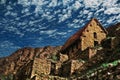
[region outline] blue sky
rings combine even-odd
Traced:
[[[110,26],[108,25],[114,24],[118,22],[120,22],[120,1],[118,0],[0,0],[0,47],[0,57],[9,55],[18,49],[24,47],[41,47],[49,45],[55,46],[59,45],[63,45],[66,40],[74,33],[79,29],[85,25],[90,19],[94,17],[98,19],[103,25],[105,27]]]

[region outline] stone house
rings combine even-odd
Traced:
[[[61,51],[62,54],[67,54],[69,58],[69,60],[63,64],[62,68],[63,70],[63,76],[69,76],[73,74],[75,74],[76,71],[83,65],[84,65],[84,62],[80,62],[79,59],[84,60],[82,61],[86,60],[84,61],[91,59],[96,54],[99,47],[97,46],[101,45],[101,42],[105,39],[107,35],[107,31],[106,30],[100,23],[97,19],[94,18],[90,20],[90,23],[89,21],[87,25],[86,23],[86,26],[79,30],[69,38],[63,46],[60,51]]]
[[[101,45],[101,41],[106,38],[107,32],[106,30],[100,23],[97,19],[94,18],[90,20],[91,21],[87,23],[89,24],[84,25],[86,26],[76,32],[74,35],[69,38],[63,46],[60,51],[61,51],[62,54],[67,54],[69,58],[69,59],[73,59],[74,57],[78,55],[79,54],[75,54],[79,52],[77,51],[81,52],[85,50],[90,47],[94,47],[99,45],[100,43]],[[90,55],[92,55],[91,53]]]

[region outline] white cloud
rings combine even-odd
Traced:
[[[88,15],[87,19],[88,18],[89,20],[92,16],[93,12],[89,12]]]
[[[114,14],[120,14],[120,8],[115,7],[113,8],[109,8],[103,12],[105,13],[103,14],[109,14],[107,15]]]
[[[61,13],[62,12],[64,15],[67,11],[67,9],[62,9]]]
[[[54,14],[57,14],[61,12],[60,8],[59,10],[54,11]]]
[[[1,48],[5,47],[4,48],[10,46],[8,45],[13,45],[13,43],[9,43],[8,41],[3,41],[5,42],[0,43],[0,47],[3,47]]]
[[[34,21],[29,21],[29,25],[32,26],[34,25]]]
[[[44,0],[32,0],[31,4],[33,5],[37,5],[38,6],[39,5],[40,6],[44,4]]]
[[[0,57],[7,56],[11,54],[16,50],[20,48],[22,48],[9,41],[2,41],[0,44]]]
[[[10,15],[12,13],[9,11],[8,10],[5,14],[5,16]]]
[[[18,0],[18,4],[22,4],[24,8],[25,7],[28,6],[32,3],[28,0]]]
[[[7,10],[12,10],[12,8],[9,4],[7,7]]]
[[[73,22],[74,23],[78,23],[80,21],[78,19],[74,19]]]
[[[27,12],[26,14],[19,17],[16,17],[15,20],[20,20],[20,19],[30,15],[34,14],[34,12],[31,13]],[[13,19],[13,21],[14,21],[14,20]],[[28,21],[28,20],[27,19],[27,21]]]
[[[65,21],[68,17],[69,19],[69,15],[65,14],[63,15],[61,15],[59,19],[59,22],[62,22]]]
[[[105,8],[110,8],[118,6],[118,4],[116,4],[118,0],[84,0],[84,3],[85,7],[95,8],[99,6],[102,6]],[[101,5],[101,4],[102,4],[103,5]]]
[[[67,24],[69,28],[73,27],[75,25],[73,23],[69,23]]]
[[[55,16],[51,15],[47,14],[48,13],[43,13],[41,17],[44,18],[48,18],[46,19],[50,20]]]
[[[66,32],[57,32],[56,34],[60,35],[64,35],[68,33]]]
[[[49,7],[53,7],[57,6],[57,0],[52,0],[49,5]]]
[[[75,24],[74,28],[80,28],[82,26],[76,25]]]
[[[35,41],[40,41],[44,39],[41,37],[39,37],[38,40]]]
[[[4,41],[0,43],[0,48],[20,48],[17,46],[15,46],[15,44],[9,41]]]
[[[17,17],[17,13],[16,12],[12,12],[8,10],[5,14],[5,16],[12,15],[10,16]]]
[[[23,26],[22,29],[24,26],[25,25],[27,24],[24,22],[20,22],[19,21],[18,26]]]
[[[81,7],[81,3],[79,1],[75,1],[75,4],[73,6],[76,10],[80,8]]]
[[[66,5],[70,3],[70,0],[62,0],[63,2],[62,1],[63,5]],[[71,0],[71,1],[72,1],[73,0]]]
[[[25,10],[26,11],[22,11],[25,12],[29,10],[26,10],[30,8],[28,7],[31,5],[35,5],[36,6],[35,11],[37,13],[42,12],[42,5],[46,4],[47,2],[48,4],[48,1],[40,0],[30,0],[32,1],[26,0],[18,0],[18,4],[22,4],[24,8],[28,8]]]
[[[112,21],[113,23],[116,17],[112,16],[114,17],[109,17],[109,19],[107,21],[108,24],[112,23]]]
[[[5,4],[6,2],[6,0],[0,0],[0,4]]]
[[[7,31],[4,30],[0,32],[0,34],[3,34]]]
[[[20,37],[24,36],[24,32],[23,34],[22,32],[18,30],[19,29],[13,26],[6,26],[4,29],[13,33],[19,35],[19,37]]]
[[[58,14],[59,18],[59,22],[62,22],[71,17],[72,9],[73,8],[69,7],[65,10],[66,9],[63,9],[63,13],[62,14]]]
[[[56,39],[58,39],[58,35],[59,36],[65,37],[63,36],[67,34],[67,32],[56,32],[53,34],[51,34],[48,36]]]
[[[26,28],[28,29],[24,29],[29,32],[35,32],[40,30],[36,28]]]
[[[74,22],[73,23],[69,23],[68,26],[70,28],[77,28],[82,27],[80,25]],[[78,20],[78,22],[79,22],[79,21]]]
[[[40,30],[45,29],[47,29],[47,27],[44,27],[40,25],[38,25],[38,26]]]
[[[103,5],[101,6],[108,8],[110,8],[118,6],[118,4],[116,4],[118,0],[104,0],[102,1]]]
[[[89,14],[89,11],[88,10],[84,10],[83,13],[84,14]]]
[[[29,12],[29,8],[25,8],[20,12],[23,13],[28,13]]]
[[[90,7],[94,8],[100,5],[99,0],[84,0],[85,7]]]
[[[120,13],[116,18],[119,22],[120,19]]]
[[[17,13],[13,12],[11,12],[11,16],[16,17],[17,17]]]
[[[82,23],[85,21],[83,20],[78,21],[81,23]]]
[[[68,30],[69,33],[73,31],[74,30]]]
[[[47,30],[45,31],[40,31],[40,34],[52,34],[57,31],[55,30]]]
[[[43,13],[43,10],[41,6],[36,6],[35,10],[36,14],[39,13]]]
[[[95,14],[99,14],[97,13],[104,11],[106,9],[102,8],[100,9],[98,9]]]

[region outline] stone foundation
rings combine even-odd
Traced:
[[[102,42],[102,46],[106,49],[112,50],[113,49],[119,44],[119,39],[115,37],[109,37],[103,41]]]
[[[73,74],[75,74],[75,73],[83,64],[84,63],[78,60],[72,60],[70,61],[69,61],[63,65],[63,73],[62,71],[64,77],[65,76],[69,76]]]
[[[90,47],[89,49],[88,47],[88,58],[90,59],[97,53],[97,49],[95,48]]]
[[[48,75],[49,75],[51,70],[51,62],[48,60],[35,58],[33,64],[31,76],[31,78],[37,75],[43,75],[41,74]]]

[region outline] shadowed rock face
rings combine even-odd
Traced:
[[[112,36],[119,36],[120,38],[120,22],[114,25],[111,25],[111,26],[107,28],[107,30],[109,34],[107,35]]]
[[[33,60],[35,57],[43,59],[48,58],[50,58],[52,54],[56,54],[60,49],[61,47],[60,46],[56,47],[46,46],[48,47],[38,48],[31,48],[29,47],[20,49],[15,52],[11,55],[7,57],[1,58],[0,59],[0,73],[4,75],[10,74],[12,74],[10,73],[15,74],[17,70],[31,60]]]

